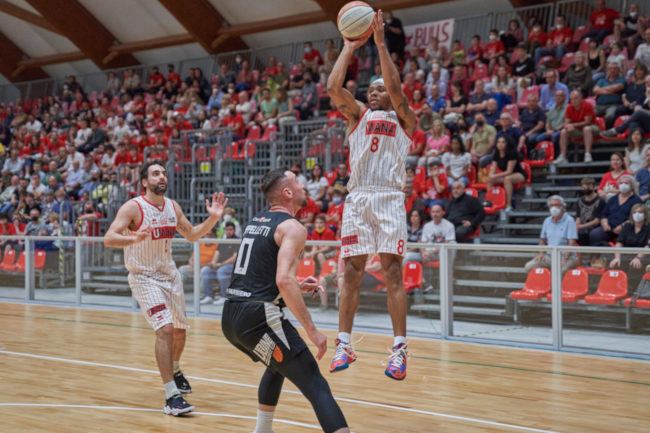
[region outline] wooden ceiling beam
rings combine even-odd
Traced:
[[[56,34],[62,35],[62,33],[43,17],[13,4],[6,0],[2,0],[0,3],[0,12],[2,12],[34,25],[38,26]]]
[[[13,73],[19,68],[18,63],[28,56],[10,39],[2,33],[0,33],[0,72],[9,80],[13,82],[36,80],[45,78],[49,78],[49,74],[40,68],[35,68],[27,70],[21,70],[16,74]]]
[[[299,26],[328,21],[329,19],[327,15],[323,10],[319,11],[304,13],[277,18],[246,23],[223,27],[219,30],[218,34],[227,34],[232,36],[236,36],[263,32]]]
[[[32,58],[22,60],[18,62],[18,67],[25,69],[38,68],[42,66],[71,62],[87,59],[85,53],[78,51],[65,53]]]
[[[337,24],[337,19],[339,10],[349,1],[347,0],[314,0],[326,14],[329,20]]]

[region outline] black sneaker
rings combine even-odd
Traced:
[[[166,404],[164,408],[164,413],[170,415],[176,416],[193,411],[196,408],[185,400],[181,394],[176,394],[166,400]]]
[[[191,393],[191,387],[189,383],[180,370],[179,372],[175,373],[174,374],[174,379],[176,386],[181,393]]]
[[[618,133],[615,128],[611,128],[601,132],[600,135],[607,138],[612,138],[617,137]]]

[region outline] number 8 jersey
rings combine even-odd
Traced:
[[[275,241],[274,236],[277,226],[286,220],[294,217],[284,212],[271,212],[267,211],[256,215],[245,227],[242,240],[232,274],[230,287],[225,291],[229,300],[240,301],[272,302],[283,306],[276,282],[277,258],[279,247]]]
[[[352,192],[355,188],[380,187],[402,190],[405,180],[405,160],[407,156],[413,139],[402,128],[394,111],[389,112],[381,110],[373,111],[366,108],[355,127],[350,131],[349,138],[350,153],[349,157],[351,174],[347,189]]]

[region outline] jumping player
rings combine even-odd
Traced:
[[[300,255],[304,247],[307,234],[306,228],[294,217],[307,198],[303,188],[292,171],[279,169],[266,173],[261,182],[261,189],[271,206],[269,210],[258,214],[249,222],[244,231],[222,315],[222,330],[227,339],[255,362],[260,361],[266,365],[258,390],[258,417],[255,433],[271,433],[274,410],[277,405],[284,379],[288,378],[305,396],[313,406],[320,424],[326,433],[349,433],[345,419],[331,392],[328,384],[320,372],[315,359],[303,340],[289,321],[284,318],[282,307],[288,307],[307,333],[308,338],[317,346],[316,358],[320,360],[327,350],[326,337],[316,329],[300,292],[315,292],[322,289],[315,278],[311,277],[298,284],[296,277]]]
[[[402,281],[402,263],[407,235],[403,188],[405,181],[405,162],[416,126],[416,118],[402,90],[399,74],[388,52],[384,39],[384,24],[381,9],[373,20],[374,40],[379,53],[382,76],[370,84],[367,94],[369,109],[342,87],[346,71],[354,51],[365,44],[368,38],[360,40],[345,40],[343,49],[335,64],[328,81],[328,94],[352,126],[349,134],[351,175],[347,187],[350,192],[345,203],[342,225],[342,256],[344,260],[344,279],[339,302],[339,331],[335,356],[330,367],[330,373],[345,369],[357,358],[350,341],[353,322],[359,303],[359,285],[363,276],[367,255],[378,253],[380,257],[394,334],[394,344],[385,373],[390,378],[401,380],[406,377],[406,317],[407,303]]]
[[[164,412],[175,416],[191,411],[195,408],[187,402],[180,393],[191,393],[191,387],[181,371],[179,364],[189,326],[186,316],[184,294],[181,276],[172,258],[171,250],[173,237],[177,231],[186,239],[193,242],[198,240],[212,229],[221,217],[228,201],[222,193],[213,195],[211,203],[206,199],[206,207],[209,217],[202,223],[194,227],[189,222],[176,202],[164,196],[167,188],[167,173],[161,160],[144,163],[140,171],[140,178],[145,191],[144,195],[128,201],[120,208],[104,239],[104,246],[124,249],[125,265],[129,272],[128,280],[133,294],[148,322],[156,333],[155,355],[166,393]]]

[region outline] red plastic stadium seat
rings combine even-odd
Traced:
[[[524,89],[518,102],[518,107],[521,108],[525,108],[527,105],[527,99],[529,95],[533,94],[537,96],[539,99],[539,87],[535,85],[531,85],[533,86],[529,86]]]
[[[580,299],[582,299],[587,295],[589,286],[588,275],[583,269],[579,268],[568,271],[564,276],[562,282],[562,302],[568,302],[573,303]],[[552,300],[552,296],[549,292],[547,298],[550,302]]]
[[[546,63],[554,58],[555,57],[551,55],[547,55],[540,58],[540,60],[537,65],[538,68],[546,64]]]
[[[650,299],[640,299],[638,298],[633,301],[634,297],[629,297],[625,299],[625,305],[629,307],[630,306],[644,308],[650,308]],[[650,272],[646,272],[643,276],[642,280],[650,280]]]
[[[44,269],[46,258],[46,251],[42,250],[35,250],[34,263],[34,269],[36,270],[40,270]]]
[[[513,121],[517,121],[519,117],[519,110],[516,104],[508,104],[503,107],[503,108],[502,112],[507,113],[508,113],[512,116],[513,120]]]
[[[576,28],[573,34],[572,42],[579,42],[582,37],[582,36],[588,32],[588,27],[584,25],[581,25]]]
[[[545,268],[538,267],[531,270],[528,275],[526,281],[522,290],[514,291],[509,294],[512,299],[527,300],[539,300],[547,295],[551,289],[551,274],[549,270]]]
[[[614,305],[619,301],[626,297],[628,289],[627,275],[624,271],[618,270],[608,270],[601,278],[598,288],[595,294],[585,296],[585,302],[591,304],[601,304]]]
[[[606,130],[606,128],[605,119],[602,117],[596,117],[595,120],[595,124],[599,127],[601,132]]]
[[[403,275],[403,279],[404,287],[407,293],[413,290],[422,288],[423,277],[423,273],[422,266],[419,262],[409,262],[404,265]]]
[[[12,268],[7,269],[7,270],[24,272],[25,270],[25,251],[22,251],[18,257],[18,258],[15,264]]]
[[[479,61],[475,63],[475,66],[471,77],[470,78],[471,81],[474,82],[478,80],[483,79],[488,77],[488,70],[487,65]]]
[[[337,170],[330,170],[332,171],[325,172],[324,175],[326,179],[327,179],[330,186],[334,184],[332,183],[336,180],[337,176]]]
[[[308,277],[315,277],[315,273],[316,265],[314,259],[304,259],[300,262],[297,273],[296,278],[299,282],[302,281]]]
[[[439,260],[435,260],[437,261],[431,261],[424,263],[424,267],[427,268],[432,268],[437,269],[440,267],[440,263]]]
[[[554,160],[555,155],[554,154],[554,147],[552,141],[544,141],[540,142],[536,145],[536,149],[543,149],[545,152],[545,158],[542,160],[527,160],[525,161],[529,166],[534,167],[540,167],[544,166],[550,162]]]
[[[15,265],[16,255],[16,251],[12,249],[9,249],[5,254],[1,263],[0,264],[0,269],[8,271],[13,269]]]
[[[465,193],[475,198],[478,198],[478,192],[475,188],[469,187],[468,186],[465,190]]]
[[[334,259],[330,259],[325,261],[325,263],[321,269],[320,272],[319,276],[326,276],[334,273],[336,270],[337,261]]]
[[[265,130],[263,135],[261,139],[263,141],[267,141],[271,139],[271,134],[275,132],[277,132],[277,127],[274,123],[273,125],[269,125]]]
[[[570,52],[568,52],[562,57],[561,62],[559,69],[558,69],[560,73],[565,73],[574,62],[574,53]]]
[[[484,209],[486,213],[490,215],[494,214],[498,211],[506,208],[506,196],[505,189],[501,186],[498,185],[491,188],[486,191],[485,200],[491,202],[493,206],[485,207]]]
[[[580,51],[586,54],[588,53],[589,49],[589,38],[584,38],[580,43],[578,47],[578,51]]]
[[[520,164],[523,170],[526,172],[527,176],[526,181],[513,186],[516,191],[517,190],[521,188],[522,186],[531,185],[532,183],[532,170],[530,165],[526,162],[521,162]]]
[[[470,170],[468,174],[469,182],[469,187],[479,190],[485,190],[487,186],[486,184],[481,184],[477,183],[477,170],[475,166],[471,164],[470,169]]]

